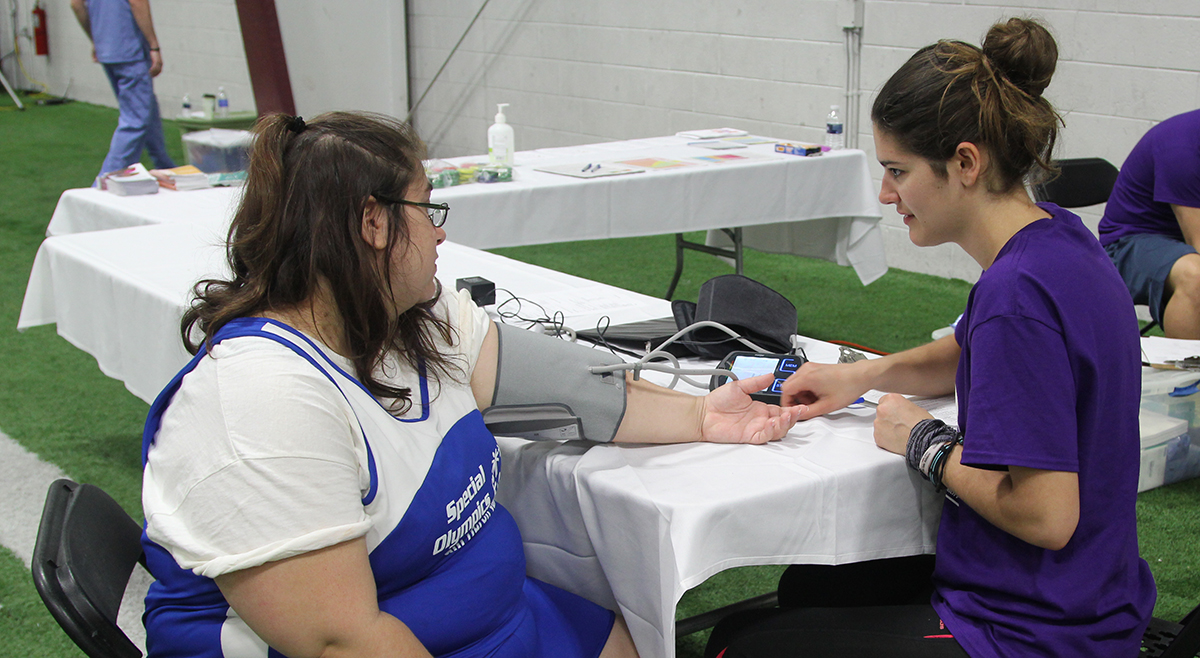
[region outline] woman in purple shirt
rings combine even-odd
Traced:
[[[842,408],[870,389],[894,392],[881,399],[874,428],[877,445],[900,455],[932,485],[947,491],[935,559],[909,558],[835,567],[793,567],[781,582],[780,600],[804,605],[726,619],[710,640],[709,655],[740,656],[1135,656],[1157,594],[1148,566],[1138,555],[1135,510],[1138,473],[1140,369],[1138,328],[1129,295],[1107,255],[1077,216],[1050,204],[1034,204],[1022,184],[1028,173],[1048,171],[1060,117],[1042,94],[1054,71],[1058,52],[1052,35],[1038,22],[1014,18],[991,27],[981,47],[946,40],[919,50],[882,88],[872,110],[877,157],[885,169],[880,200],[896,207],[917,246],[957,243],[984,268],[954,335],[902,353],[846,365],[807,364],[784,384],[784,399],[806,404],[802,420]],[[899,394],[944,395],[958,392],[959,428],[944,425]]]

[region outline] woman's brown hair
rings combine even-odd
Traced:
[[[375,397],[394,399],[393,410],[401,413],[411,407],[410,389],[391,386],[378,377],[385,355],[391,350],[415,369],[425,363],[434,377],[449,373],[451,363],[437,350],[435,336],[451,341],[450,327],[431,313],[432,301],[412,308],[392,318],[390,258],[379,259],[361,237],[362,216],[369,196],[402,199],[412,184],[423,179],[424,145],[409,125],[385,116],[362,113],[330,112],[305,123],[301,118],[278,114],[262,117],[254,127],[255,142],[251,152],[243,197],[229,229],[226,255],[233,278],[203,280],[195,288],[195,299],[181,321],[184,344],[194,355],[201,346],[192,340],[193,330],[198,329],[207,348],[216,332],[233,319],[275,309],[291,308],[311,298],[320,283],[326,285],[341,319],[344,343],[358,378]],[[403,205],[383,204],[389,220],[387,254],[395,245],[409,240]]]
[[[945,163],[953,156],[959,143],[970,142],[988,150],[993,164],[987,189],[1002,194],[1023,183],[1025,176],[1056,173],[1051,158],[1061,117],[1042,95],[1055,70],[1058,54],[1056,42],[1045,26],[1033,19],[1011,18],[990,27],[981,48],[959,41],[943,40],[919,50],[885,83],[872,106],[872,119],[877,128],[895,139],[903,148],[928,160],[940,176],[946,176]]]

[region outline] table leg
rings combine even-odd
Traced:
[[[721,229],[733,242],[733,249],[711,246],[701,243],[691,242],[684,239],[684,234],[676,232],[676,265],[673,277],[665,297],[668,301],[672,298],[682,274],[684,263],[683,259],[684,250],[688,249],[732,259],[734,260],[735,272],[739,275],[743,275],[743,248],[742,227],[731,229],[727,228]]]
[[[719,621],[732,614],[747,610],[775,607],[778,603],[778,592],[774,591],[769,593],[750,598],[725,606],[676,621],[675,637],[679,638],[715,626]]]

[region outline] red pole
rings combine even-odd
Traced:
[[[275,112],[290,114],[296,113],[284,49],[274,0],[236,0],[243,42],[258,114],[262,115]]]

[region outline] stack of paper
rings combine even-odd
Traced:
[[[559,165],[535,168],[538,171],[581,178],[592,178],[637,173],[645,171],[640,167],[609,163],[573,163],[571,164]]]
[[[206,174],[191,164],[168,169],[159,169],[148,172],[157,179],[159,186],[172,190],[185,191],[212,187]]]
[[[744,130],[726,127],[728,128],[707,129],[676,132],[676,136],[691,139],[699,140],[725,138],[747,136],[748,132]]]
[[[149,173],[142,164],[138,163],[122,169],[104,174],[100,177],[100,188],[124,196],[151,194],[157,193],[159,188],[157,179]]]

